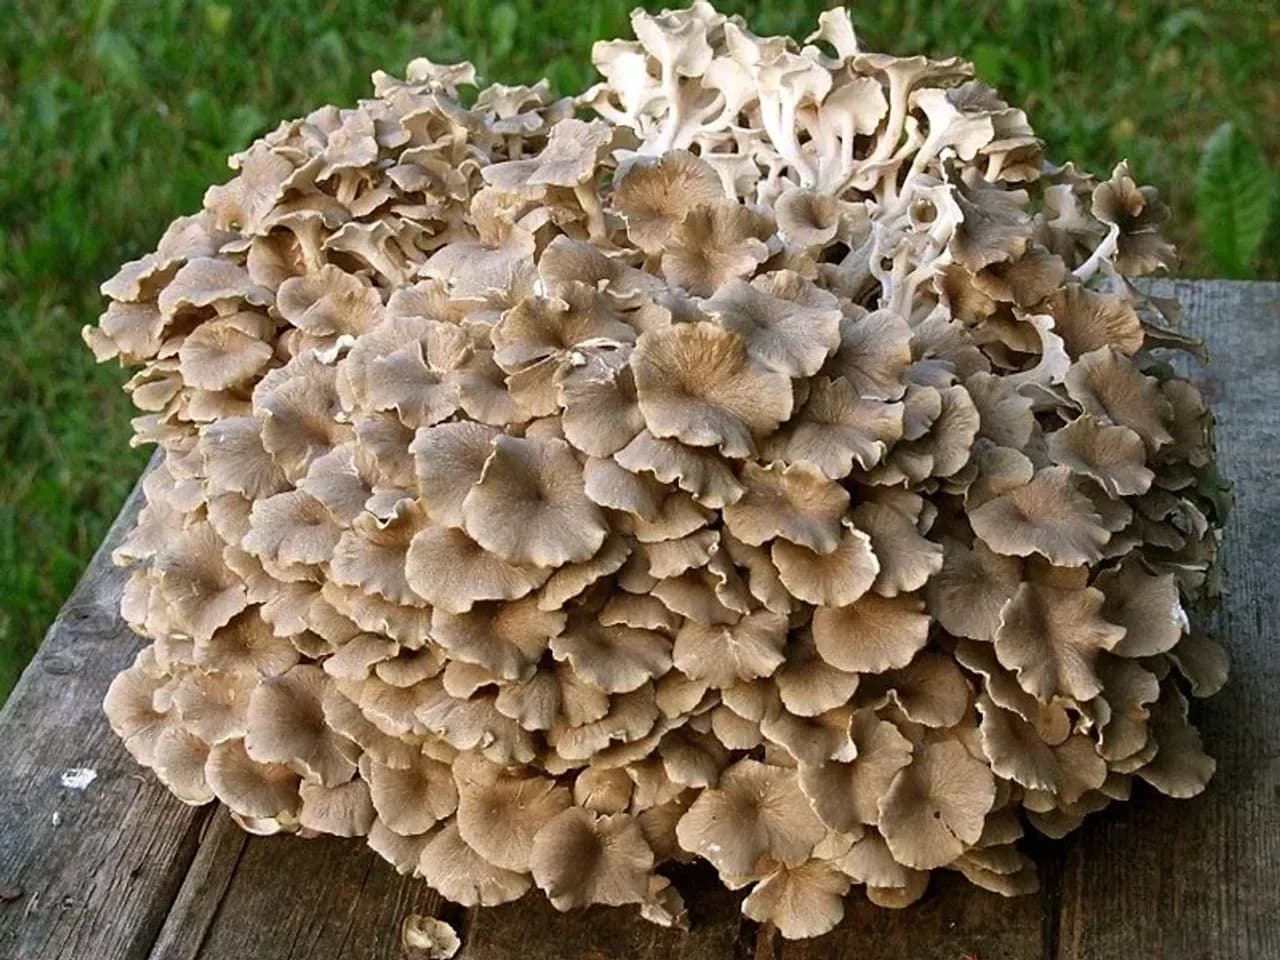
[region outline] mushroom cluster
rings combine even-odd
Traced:
[[[1211,418],[1201,394],[1169,364],[1170,350],[1196,351],[1174,328],[1176,304],[1144,294],[1130,280],[1168,266],[1164,205],[1121,164],[1106,180],[1047,162],[1025,115],[973,77],[969,63],[861,52],[846,12],[828,11],[807,43],[759,35],[701,1],[684,10],[631,15],[637,40],[599,42],[592,56],[604,80],[577,98],[554,99],[545,83],[461,93],[474,69],[413,60],[403,80],[375,73],[375,98],[285,123],[230,161],[237,174],[102,287],[111,304],[85,338],[98,357],[141,367],[125,387],[140,410],[135,437],[164,451],[144,483],[148,503],[115,560],[130,569],[123,616],[150,644],[110,687],[105,710],[133,756],[186,803],[224,802],[247,831],[362,836],[378,854],[460,904],[503,904],[537,886],[557,908],[633,904],[655,923],[681,924],[685,909],[663,865],[702,857],[730,888],[749,888],[742,911],[796,938],[833,928],[852,884],[887,908],[913,903],[940,868],[1007,896],[1035,889],[1035,866],[1017,846],[1025,825],[1058,838],[1142,781],[1175,798],[1199,793],[1215,768],[1188,719],[1188,697],[1213,694],[1225,680],[1225,655],[1199,624],[1219,592],[1215,560],[1228,492],[1215,470]]]

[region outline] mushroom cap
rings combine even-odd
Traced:
[[[800,791],[795,771],[743,758],[723,772],[716,787],[704,790],[676,825],[680,846],[709,860],[723,875],[733,877],[759,876],[773,864],[798,865],[806,861],[825,830]]]
[[[653,867],[653,854],[636,820],[628,814],[595,815],[578,807],[570,807],[547,822],[538,832],[533,842],[531,865],[535,880],[557,909],[567,910],[595,903],[618,905],[643,901],[648,893],[648,879]]]

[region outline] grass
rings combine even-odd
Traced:
[[[189,0],[15,0],[0,20],[0,422],[0,702],[20,672],[131,486],[147,455],[128,446],[130,409],[119,388],[126,375],[116,367],[95,367],[77,332],[101,309],[96,287],[121,262],[149,250],[171,217],[197,207],[206,184],[226,179],[225,155],[282,119],[326,102],[349,103],[366,93],[373,68],[400,69],[411,56],[474,60],[484,78],[529,82],[545,74],[562,91],[581,89],[593,78],[588,54],[593,39],[626,34],[629,0],[450,0],[417,4],[394,0],[265,0],[250,5]],[[897,52],[963,53],[1014,102],[1024,106],[1055,157],[1075,159],[1098,173],[1127,156],[1143,179],[1159,184],[1175,210],[1174,238],[1184,253],[1184,275],[1213,275],[1216,267],[1198,242],[1192,181],[1204,141],[1221,122],[1232,121],[1273,158],[1280,154],[1280,87],[1267,60],[1280,38],[1280,16],[1268,0],[1212,0],[1196,5],[1143,0],[1114,5],[1075,0],[906,0],[865,6],[854,14],[865,46]],[[807,33],[822,2],[722,2],[721,8],[746,14],[760,32]],[[1259,276],[1280,277],[1280,231],[1273,222],[1255,269]]]

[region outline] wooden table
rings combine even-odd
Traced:
[[[400,877],[358,841],[247,837],[219,809],[184,807],[134,764],[106,724],[99,706],[110,678],[129,663],[139,645],[116,612],[123,580],[108,558],[140,507],[136,490],[0,716],[0,960],[378,960],[400,956],[398,925],[407,913],[443,915],[462,932],[465,958],[722,960],[828,958],[883,960],[1053,960],[1188,960],[1280,957],[1280,590],[1280,283],[1177,282],[1168,285],[1188,307],[1191,331],[1207,341],[1213,362],[1195,375],[1218,413],[1221,460],[1240,497],[1226,540],[1229,592],[1220,631],[1234,659],[1231,683],[1218,697],[1198,706],[1199,724],[1220,768],[1205,795],[1176,802],[1139,790],[1136,802],[1114,806],[1062,843],[1032,845],[1042,873],[1041,895],[1008,901],[941,873],[923,902],[906,911],[880,911],[855,892],[839,929],[813,942],[788,943],[739,915],[739,895],[708,886],[709,873],[692,867],[679,881],[690,899],[692,932],[662,931],[623,909],[558,914],[538,895],[492,910],[466,911],[444,903],[420,882]],[[79,768],[97,773],[81,790],[63,785],[64,773]]]

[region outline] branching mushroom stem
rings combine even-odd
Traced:
[[[684,106],[679,77],[676,73],[674,63],[670,60],[664,60],[662,64],[662,74],[661,78],[663,94],[668,104],[668,109],[660,136],[644,152],[659,156],[674,148],[683,120]]]
[[[1072,271],[1073,278],[1083,284],[1088,282],[1098,270],[1104,262],[1114,257],[1117,249],[1120,235],[1120,230],[1118,224],[1111,224],[1106,235],[1098,245],[1088,259]]]
[[[884,133],[879,140],[875,148],[867,158],[865,163],[875,163],[885,160],[894,150],[900,140],[907,113],[907,101],[911,86],[896,72],[890,71],[889,76],[889,112]]]
[[[796,102],[794,96],[788,97],[780,95],[779,91],[761,89],[759,102],[762,123],[767,135],[778,152],[797,173],[802,187],[812,187],[818,181],[812,166],[805,157],[796,135]]]

